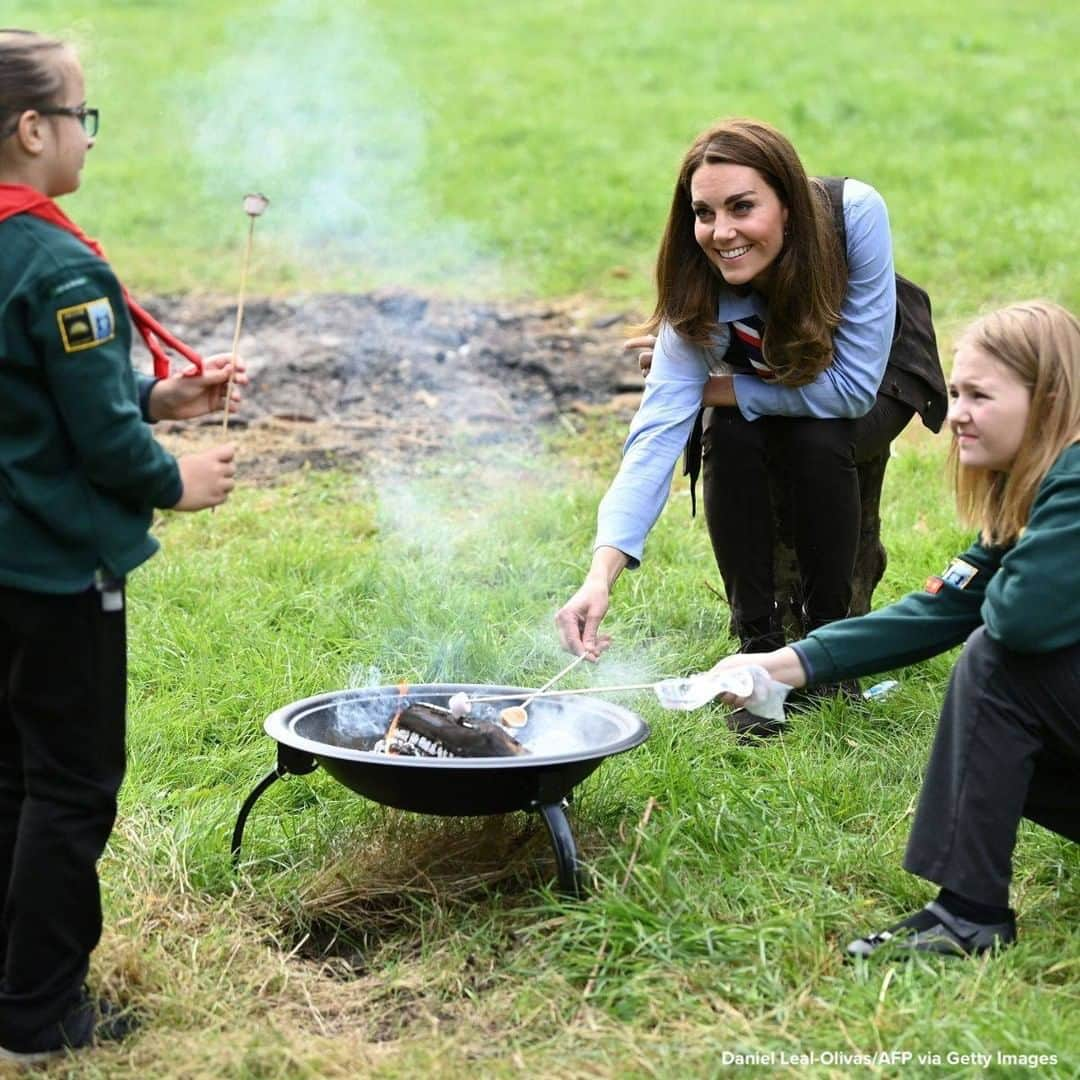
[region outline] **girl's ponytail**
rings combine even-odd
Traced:
[[[64,79],[63,67],[57,60],[69,47],[61,40],[25,30],[15,29],[0,29],[0,139],[6,138],[14,131],[20,115],[27,110],[55,105],[63,91]]]

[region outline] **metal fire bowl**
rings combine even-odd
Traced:
[[[644,720],[623,707],[589,696],[539,699],[528,705],[528,724],[511,732],[531,753],[511,758],[413,758],[371,752],[404,700],[395,686],[372,689],[335,691],[298,701],[274,712],[265,720],[264,730],[281,745],[312,756],[329,773],[354,792],[385,805],[409,811],[452,816],[489,815],[558,804],[606,758],[639,745],[650,735]],[[461,684],[411,684],[404,699],[444,706],[457,691],[474,695],[507,694],[506,701],[474,705],[474,714],[493,720],[502,708],[520,704],[532,691],[523,688]]]

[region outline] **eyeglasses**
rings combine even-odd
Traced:
[[[59,115],[75,117],[79,121],[88,137],[95,137],[99,129],[99,110],[95,108],[90,108],[83,106],[77,107],[56,107],[40,108],[36,110],[40,115]]]

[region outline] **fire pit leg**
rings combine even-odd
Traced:
[[[276,767],[263,778],[242,805],[232,836],[231,847],[232,862],[235,870],[239,862],[244,830],[248,816],[255,803],[268,788],[282,776]]]
[[[264,777],[250,794],[242,806],[233,831],[231,843],[231,854],[234,870],[239,863],[244,831],[247,819],[255,803],[273,783],[289,774],[304,775],[313,771],[318,767],[318,761],[310,755],[279,743],[278,750],[278,761],[276,767]]]
[[[548,804],[540,806],[539,810],[546,824],[555,854],[560,892],[573,898],[580,898],[583,891],[575,841],[564,811],[566,800],[559,804]]]

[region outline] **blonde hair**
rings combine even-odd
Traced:
[[[955,437],[950,450],[950,463],[955,487],[958,516],[964,524],[978,526],[985,544],[1006,545],[1014,543],[1027,523],[1039,485],[1065,448],[1080,439],[1080,321],[1066,309],[1046,299],[1014,304],[981,317],[962,334],[957,344],[977,348],[1007,368],[1030,391],[1030,407],[1019,450],[1008,472],[960,465]]]

